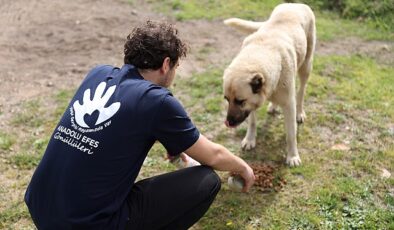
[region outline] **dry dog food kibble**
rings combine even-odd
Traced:
[[[254,182],[254,187],[257,187],[258,190],[263,191],[268,191],[273,189],[273,190],[277,191],[281,190],[284,185],[286,184],[286,180],[279,176],[280,175],[275,175],[275,172],[279,170],[279,167],[263,163],[250,163],[250,165],[253,170],[256,177],[255,184]]]

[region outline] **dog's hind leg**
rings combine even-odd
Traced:
[[[293,90],[292,96],[290,93],[288,103],[284,106],[282,107],[285,121],[285,126],[287,137],[286,135],[287,151],[286,163],[290,166],[297,166],[301,164],[301,160],[299,156],[297,145],[297,141],[296,137],[297,133],[296,114],[296,104],[294,92]]]
[[[246,135],[242,141],[241,145],[242,147],[242,149],[249,150],[255,147],[256,143],[256,111],[252,111],[249,115],[248,120],[248,127]]]
[[[311,68],[311,64],[307,64],[309,65],[304,65],[300,68],[298,72],[300,80],[300,86],[297,95],[297,116],[296,114],[297,121],[298,123],[302,123],[305,121],[306,117],[306,115],[304,109],[304,97],[306,89],[306,87],[310,72]]]
[[[310,36],[308,37],[307,46],[307,50],[306,57],[303,63],[299,69],[298,72],[299,77],[300,81],[300,86],[297,95],[297,121],[298,123],[302,123],[306,120],[306,115],[304,109],[304,97],[306,89],[307,82],[311,71],[312,69],[313,55],[315,47],[315,34],[314,29],[315,31],[314,25],[312,31],[310,31]]]

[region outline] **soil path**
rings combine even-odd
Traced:
[[[98,64],[110,64],[121,66],[123,46],[125,38],[133,26],[147,19],[164,20],[164,15],[152,13],[149,6],[142,2],[133,4],[118,0],[75,0],[71,1],[53,0],[16,0],[12,1],[0,0],[0,126],[2,130],[7,129],[6,121],[10,119],[17,109],[17,105],[24,101],[38,96],[49,95],[58,89],[75,88],[89,69]],[[239,45],[239,35],[232,33],[219,22],[210,23],[202,21],[179,23],[177,26],[183,36],[191,45],[191,49],[197,52],[202,46],[212,46],[216,51],[206,63],[226,60],[235,53]],[[202,61],[196,61],[192,54],[184,62],[178,73],[183,77],[192,72],[200,71],[205,67]],[[223,38],[227,38],[223,44]]]
[[[5,128],[5,123],[15,112],[17,105],[26,100],[37,96],[48,95],[58,89],[75,88],[90,68],[98,64],[122,65],[122,48],[125,38],[132,27],[138,23],[147,19],[163,20],[164,16],[153,12],[147,4],[142,1],[132,4],[126,1],[114,0],[75,0],[71,1],[55,0],[0,0],[0,128]],[[188,22],[176,23],[182,36],[188,41],[192,49],[188,57],[181,66],[178,74],[182,77],[190,76],[191,72],[202,71],[208,65],[226,63],[234,56],[239,48],[243,35],[225,26],[219,21],[208,22],[200,20]],[[367,43],[357,39],[351,39],[334,43],[321,43],[318,47],[317,51],[323,54],[331,53],[346,54],[359,51],[377,57],[391,65],[393,61],[391,50],[392,45],[381,42],[373,42]],[[209,50],[208,54],[199,51],[204,47]]]
[[[111,64],[117,66],[121,66],[123,62],[123,44],[127,35],[133,26],[147,19],[161,20],[166,19],[164,15],[157,14],[143,0],[137,0],[132,4],[125,0],[74,0],[70,1],[58,0],[0,0],[0,132],[18,134],[23,132],[17,130],[9,124],[20,108],[21,103],[38,97],[43,98],[50,97],[60,89],[74,89],[81,81],[89,69],[98,64]],[[229,62],[239,49],[244,35],[224,26],[220,20],[210,21],[198,20],[185,22],[175,22],[182,36],[190,45],[191,51],[178,70],[178,75],[182,78],[190,77],[192,73],[203,71],[210,65],[221,66]],[[393,43],[381,42],[376,41],[366,42],[359,39],[352,38],[333,42],[318,43],[317,51],[318,55],[336,54],[345,55],[356,53],[371,56],[383,64],[394,65],[394,60],[392,51]],[[5,188],[10,192],[5,199],[14,201],[20,198],[23,194],[13,186],[18,178],[9,179],[1,172],[0,177],[0,187]],[[8,175],[13,175],[14,171],[4,164],[4,159],[0,164],[1,170],[8,170]],[[44,105],[51,109],[50,100]],[[25,137],[21,134],[20,139]]]
[[[163,20],[164,16],[153,12],[149,6],[142,1],[132,4],[126,1],[114,0],[75,0],[71,1],[55,0],[0,0],[0,128],[5,129],[6,122],[15,112],[18,104],[28,99],[44,95],[49,95],[58,89],[75,88],[90,68],[98,64],[104,64],[122,65],[122,48],[125,38],[132,27],[138,23],[147,19]],[[228,63],[238,50],[244,35],[224,26],[219,20],[210,22],[201,21],[176,22],[181,34],[191,46],[191,51],[188,57],[182,64],[178,74],[182,77],[188,77],[193,72],[203,71],[207,65],[214,64]],[[349,39],[331,43],[321,43],[317,49],[318,53],[326,54],[337,53],[342,55],[357,52],[377,57],[384,62],[393,64],[392,44],[381,42],[364,42],[358,39]],[[201,52],[203,47],[210,52]]]
[[[99,63],[116,64],[120,62],[121,47],[126,31],[138,20],[138,15],[131,15],[131,7],[127,2],[115,1],[75,0],[71,1],[53,0],[19,0],[11,1],[3,0],[0,5],[0,48],[1,52],[0,59],[0,102],[6,115],[14,110],[11,107],[29,98],[52,92],[56,89],[74,87],[80,81],[87,70],[92,66]]]

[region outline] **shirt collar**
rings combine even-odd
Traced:
[[[133,65],[129,64],[124,64],[121,69],[121,72],[123,72],[129,76],[133,78],[144,80],[143,76],[139,73],[138,69]]]

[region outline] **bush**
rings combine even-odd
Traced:
[[[314,8],[322,10],[328,10],[337,12],[341,17],[348,19],[354,19],[367,21],[372,22],[376,26],[383,29],[394,31],[394,0],[301,0],[295,2],[302,2],[307,4]]]

